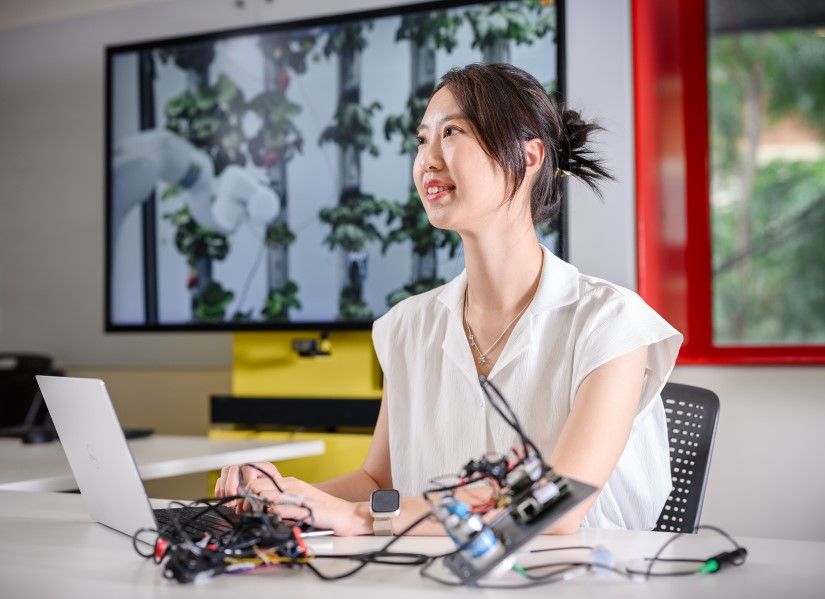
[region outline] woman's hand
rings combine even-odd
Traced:
[[[273,477],[280,491],[267,476],[261,476],[251,481],[246,487],[246,492],[266,499],[272,502],[270,509],[276,512],[280,517],[295,520],[303,519],[312,522],[316,528],[332,529],[337,536],[347,536],[370,533],[370,515],[366,504],[358,502],[351,502],[332,496],[301,480],[291,477],[283,477],[279,475]],[[247,498],[239,507],[241,511],[251,511],[252,505]],[[300,505],[302,504],[311,509],[314,520],[308,519],[308,510]]]
[[[238,495],[239,485],[245,488],[254,481],[260,478],[264,478],[268,479],[267,474],[275,478],[280,478],[281,474],[273,464],[269,462],[257,462],[253,464],[237,465],[229,466],[222,468],[220,477],[217,480],[214,493],[216,497],[220,498]]]

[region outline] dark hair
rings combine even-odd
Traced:
[[[599,179],[612,178],[601,159],[595,156],[587,144],[588,138],[593,131],[602,129],[598,124],[583,121],[579,113],[560,106],[551,100],[543,86],[530,73],[509,64],[472,64],[446,72],[432,94],[445,87],[451,92],[460,108],[475,130],[484,151],[502,167],[510,188],[508,201],[512,199],[524,179],[526,167],[522,142],[532,139],[540,139],[545,147],[545,158],[532,190],[531,205],[532,221],[537,224],[555,217],[559,212],[563,174],[575,176],[601,195],[597,183]]]

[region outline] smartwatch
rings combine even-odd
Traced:
[[[392,520],[400,514],[400,493],[394,489],[383,489],[372,492],[370,500],[370,514],[373,519],[373,528],[374,534],[383,536],[392,535]]]

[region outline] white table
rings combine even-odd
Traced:
[[[825,584],[825,543],[747,538],[738,539],[750,552],[746,565],[710,575],[651,580],[647,582],[631,581],[611,575],[590,573],[569,581],[517,591],[498,591],[445,587],[421,578],[416,567],[370,565],[351,578],[331,583],[319,581],[307,570],[277,570],[244,575],[219,577],[198,585],[183,585],[163,579],[159,567],[136,556],[127,537],[89,521],[79,496],[67,494],[0,492],[0,594],[4,599],[36,597],[82,598],[115,596],[121,599],[140,597],[287,597],[291,598],[326,597],[334,594],[335,599],[399,599],[429,597],[523,597],[562,598],[605,597],[745,598],[779,597],[783,599],[821,597]],[[559,537],[540,536],[531,547],[557,547],[582,544],[605,544],[620,561],[652,554],[668,536],[662,533],[596,530],[583,530],[574,535]],[[727,549],[725,541],[715,536],[688,536],[680,540],[671,555],[705,557]],[[386,541],[378,537],[318,539],[317,551],[349,553],[376,548]],[[421,537],[402,539],[394,549],[434,553],[453,547],[448,538]],[[526,556],[522,563],[570,558],[574,555],[557,552]],[[337,560],[316,560],[316,566],[330,573],[350,567]]]
[[[132,440],[128,443],[143,480],[154,479],[219,469],[226,465],[259,461],[277,461],[323,454],[324,448],[323,441],[268,442],[211,440],[205,437],[154,435],[146,438]],[[58,441],[39,445],[25,445],[16,439],[0,439],[0,490],[49,491],[62,491],[75,489],[76,485],[61,445]]]

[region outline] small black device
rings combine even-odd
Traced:
[[[371,510],[376,513],[391,513],[397,511],[400,507],[400,495],[398,491],[394,489],[384,489],[375,491],[371,495]]]

